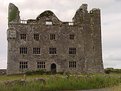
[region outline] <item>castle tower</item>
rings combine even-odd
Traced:
[[[16,61],[17,61],[16,58],[18,58],[14,55],[16,55],[16,49],[17,51],[16,45],[16,41],[17,35],[16,30],[14,26],[16,26],[13,24],[16,24],[20,22],[19,10],[18,9],[14,4],[10,3],[9,5],[8,12],[8,28],[7,33],[8,47],[8,51],[7,60],[8,58],[7,65],[7,74],[11,73],[15,73],[16,71],[16,66],[17,66]],[[14,65],[15,63],[16,65]]]
[[[101,30],[100,11],[99,9],[93,9],[89,12],[91,13],[88,13],[87,6],[87,4],[82,4],[82,5],[77,11],[73,19],[75,25],[77,25],[81,28],[82,28],[83,41],[84,43],[83,42],[84,46],[84,61],[85,59],[84,64],[85,62],[84,66],[85,64],[84,68],[84,72],[89,73],[99,72],[103,72],[103,68],[102,55],[101,37]]]
[[[95,8],[91,10],[90,13],[90,22],[92,34],[92,38],[93,46],[92,44],[93,48],[94,62],[95,68],[94,68],[96,72],[103,72],[104,71],[103,68],[102,53],[102,48],[101,33],[101,16],[100,9],[95,9]]]

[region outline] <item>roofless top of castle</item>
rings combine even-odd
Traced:
[[[53,21],[57,24],[61,24],[61,22],[53,12],[49,10],[47,10],[43,12],[38,16],[37,17],[36,19],[29,19],[26,21],[24,22],[29,23],[41,23],[43,21]],[[21,20],[19,15],[20,11],[19,11],[18,7],[17,7],[12,3],[10,3],[9,6],[8,21],[8,23],[21,23],[21,21],[24,21],[22,20]],[[83,13],[84,12],[88,13],[87,8],[88,5],[86,4],[82,4],[78,10],[77,9],[76,13],[72,19],[74,20],[72,21],[80,21],[75,19],[77,19],[77,17],[82,17],[83,15],[80,15],[82,14],[79,12],[82,12],[82,13],[83,14]],[[92,12],[100,9],[98,9],[93,9],[89,12],[92,13],[94,13]]]
[[[60,21],[57,17],[52,11],[48,10],[47,10],[43,12],[38,16],[37,16],[36,20],[38,21],[39,20],[43,20],[41,19],[45,18],[49,21],[52,21],[52,17],[54,17],[59,21]]]

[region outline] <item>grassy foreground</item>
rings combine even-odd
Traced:
[[[120,84],[121,82],[121,75],[117,74],[119,75],[113,74],[94,74],[96,75],[92,74],[87,74],[89,75],[69,75],[71,76],[63,75],[27,75],[29,76],[21,75],[15,75],[9,76],[3,75],[5,76],[0,76],[0,91],[52,91],[73,90],[90,89],[103,88],[108,87],[112,87]]]

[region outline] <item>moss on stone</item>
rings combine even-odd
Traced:
[[[14,20],[15,18],[16,20],[18,10],[15,6],[9,13],[8,20],[10,22]]]

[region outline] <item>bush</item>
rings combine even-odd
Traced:
[[[24,73],[27,75],[31,75],[38,74],[42,75],[47,72],[44,70],[37,70],[35,71],[28,71]]]
[[[107,68],[104,70],[106,74],[115,73],[117,74],[118,72],[118,74],[121,73],[121,69],[108,68]]]

